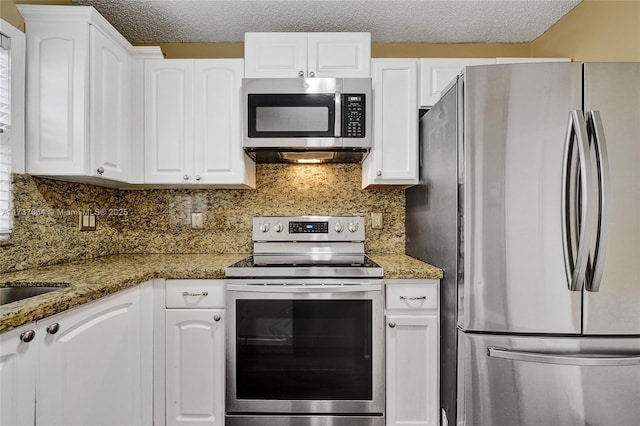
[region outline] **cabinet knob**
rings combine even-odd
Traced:
[[[313,72],[309,72],[309,77],[315,77],[315,72],[311,71]]]
[[[50,325],[46,328],[47,333],[52,335],[56,334],[59,330],[59,327],[60,329],[59,323],[55,323]]]
[[[300,70],[298,73],[299,78],[300,77],[304,77],[304,71]]]
[[[216,321],[217,322],[221,320],[221,316],[219,315],[214,315],[214,319],[213,317],[214,321]]]
[[[183,174],[183,180],[187,181],[188,179],[189,181],[189,175],[185,174],[184,176]]]
[[[200,181],[201,180],[201,176],[200,175],[196,175],[195,178],[196,181]]]
[[[101,175],[104,173],[104,168],[101,166],[97,168],[97,172],[100,176]]]
[[[20,339],[21,341],[26,343],[30,342],[34,339],[36,334],[34,330],[29,330],[20,334]]]
[[[388,323],[390,324],[388,324],[390,328],[394,328],[396,327],[396,323],[392,321],[390,322]]]
[[[382,175],[382,171],[380,170],[379,169],[376,173],[376,176],[380,176]]]

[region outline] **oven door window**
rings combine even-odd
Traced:
[[[248,99],[248,136],[252,138],[312,137],[335,137],[335,102],[333,94],[282,94],[278,95],[264,94],[249,94]]]
[[[237,328],[236,344],[237,399],[284,400],[372,400],[372,300],[236,300]]]

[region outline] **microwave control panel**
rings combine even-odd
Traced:
[[[365,136],[365,94],[342,94],[342,101],[344,114],[343,117],[343,137],[361,138]]]

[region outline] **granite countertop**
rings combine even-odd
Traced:
[[[443,273],[441,269],[406,255],[395,255],[369,254],[368,256],[375,262],[384,267],[384,278],[389,279],[443,279]]]
[[[8,273],[0,274],[0,287],[26,285],[63,286],[63,289],[0,306],[0,332],[8,331],[21,325],[50,316],[155,278],[176,279],[224,279],[224,268],[248,256],[245,252],[236,254],[128,254],[107,256],[88,260],[78,261]],[[385,278],[438,279],[442,278],[442,270],[404,255],[369,255],[371,259],[383,266],[385,273]]]

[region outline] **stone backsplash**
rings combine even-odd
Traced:
[[[79,259],[121,253],[246,253],[252,252],[251,225],[253,216],[270,215],[364,215],[366,222],[366,251],[370,253],[404,254],[404,191],[400,189],[361,190],[361,166],[353,164],[301,165],[259,164],[256,170],[256,190],[184,189],[119,190],[14,174],[14,206],[18,214],[15,218],[13,245],[0,247],[0,272],[16,270]],[[103,209],[107,214],[97,217],[97,231],[79,232],[77,212],[85,209]],[[384,229],[371,229],[370,212],[383,212]],[[204,229],[191,229],[191,212],[199,212],[204,214]]]

